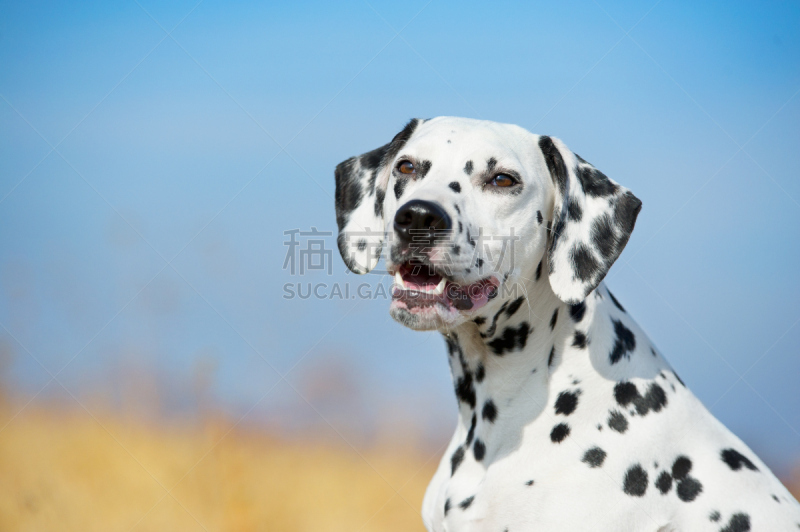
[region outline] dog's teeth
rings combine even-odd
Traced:
[[[440,295],[444,293],[446,282],[444,278],[442,278],[438,284],[431,293],[435,295]]]
[[[402,276],[398,270],[395,275],[395,284],[400,288],[404,290],[406,289]]]

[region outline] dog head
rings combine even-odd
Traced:
[[[395,277],[390,312],[395,319],[416,330],[453,328],[484,313],[492,301],[505,297],[503,288],[513,282],[540,277],[543,263],[553,292],[565,303],[579,303],[600,283],[628,241],[642,204],[632,193],[605,176],[555,138],[535,135],[517,126],[462,118],[442,117],[429,120],[414,119],[386,145],[336,166],[336,208],[339,249],[348,268],[356,273],[367,273],[377,265],[385,246],[387,271]]]

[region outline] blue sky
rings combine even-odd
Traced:
[[[301,279],[283,270],[285,230],[334,230],[333,167],[343,159],[386,143],[410,117],[456,115],[516,123],[537,133],[554,135],[641,198],[644,205],[628,247],[607,278],[610,287],[704,403],[773,466],[783,471],[800,458],[800,284],[797,274],[800,257],[800,94],[800,7],[791,3],[571,2],[489,4],[424,2],[293,3],[285,6],[216,2],[1,3],[0,32],[0,338],[3,382],[21,395],[72,401],[62,385],[81,400],[120,404],[150,393],[171,413],[191,409],[200,379],[212,402],[232,415],[285,428],[320,422],[348,434],[381,430],[393,422],[411,424],[435,442],[450,431],[456,416],[441,338],[405,330],[388,319],[386,300],[284,300],[286,282],[387,283],[379,276],[355,279],[334,252],[333,277],[315,271]]]

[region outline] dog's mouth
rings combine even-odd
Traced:
[[[435,314],[446,321],[451,321],[458,312],[470,312],[478,310],[495,297],[500,283],[493,275],[473,283],[465,285],[457,283],[450,277],[433,266],[412,260],[401,264],[394,273],[394,284],[392,288],[392,306],[394,310],[403,310],[422,317],[431,317]]]

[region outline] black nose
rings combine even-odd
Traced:
[[[438,239],[446,237],[446,233],[452,229],[451,219],[445,210],[438,204],[423,200],[411,200],[405,204],[397,211],[394,221],[394,227],[399,239],[405,243],[413,243],[417,245],[432,247]]]

